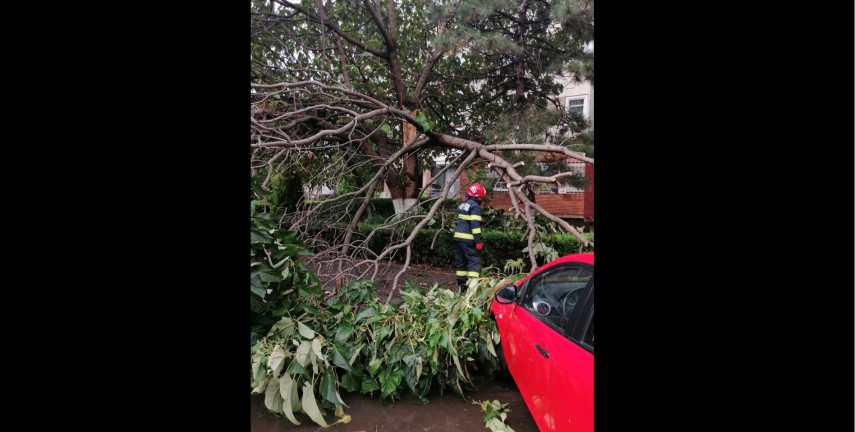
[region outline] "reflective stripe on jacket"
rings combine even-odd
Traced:
[[[458,208],[458,216],[456,228],[454,236],[455,240],[470,241],[477,243],[482,243],[480,224],[482,220],[481,213],[481,208],[479,204],[474,198],[469,197],[466,201],[460,204]]]

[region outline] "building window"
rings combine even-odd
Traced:
[[[438,176],[439,173],[445,165],[435,165],[431,171],[431,180],[430,197],[438,197],[443,187],[450,181],[453,176],[453,170],[446,170],[442,175]],[[459,178],[452,185],[449,190],[449,198],[457,195],[459,191]]]
[[[573,176],[580,177],[585,177],[585,162],[569,162],[569,170],[573,172]],[[584,188],[580,188],[568,185],[561,187],[558,192],[563,193],[584,192]]]
[[[567,102],[567,112],[574,112],[587,118],[587,110],[585,104],[586,97],[568,97]]]
[[[496,172],[491,170],[487,173],[485,183],[484,181],[485,186],[489,185],[490,187],[488,189],[490,193],[495,192],[506,192],[508,191],[506,183],[502,181],[500,177]]]

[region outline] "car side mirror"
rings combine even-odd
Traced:
[[[517,298],[516,287],[513,285],[511,285],[506,287],[502,288],[496,292],[495,297],[498,303],[503,304],[509,304],[515,302]]]

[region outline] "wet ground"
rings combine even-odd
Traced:
[[[392,298],[399,298],[398,291],[405,286],[405,281],[410,281],[416,286],[426,291],[435,284],[442,288],[455,290],[457,286],[455,273],[454,269],[432,267],[424,264],[412,264],[399,278],[396,293]],[[374,282],[378,299],[385,301],[394,281],[395,277],[402,267],[400,263],[387,262],[379,267]],[[312,263],[308,265],[312,271],[320,277],[324,291],[334,291],[336,286],[340,283],[334,275],[338,274],[334,265],[327,263],[322,264]],[[345,283],[355,279],[362,270],[372,268],[365,264],[359,271],[352,269],[350,277],[343,279]],[[373,270],[367,274],[367,278],[373,277]]]
[[[263,395],[251,396],[251,432],[278,432],[282,431],[313,432],[329,431],[336,432],[460,432],[490,431],[485,426],[481,406],[472,401],[495,400],[508,404],[509,411],[506,423],[517,432],[538,432],[537,427],[510,376],[499,376],[491,380],[481,377],[473,377],[479,390],[467,392],[468,401],[448,391],[442,396],[435,392],[429,396],[430,403],[422,404],[415,400],[398,400],[386,407],[379,401],[379,394],[372,398],[355,393],[341,395],[348,407],[344,412],[352,417],[351,423],[324,428],[314,423],[302,413],[296,413],[296,419],[301,422],[300,426],[293,425],[287,418],[278,418],[265,409]],[[334,421],[335,417],[330,414],[326,416],[328,422]]]

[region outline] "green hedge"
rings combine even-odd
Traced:
[[[395,214],[394,206],[391,198],[376,198],[371,200],[370,209],[363,217],[363,221],[378,224],[394,216]],[[341,201],[342,202],[324,203],[318,204],[317,202],[309,203],[313,205],[321,205],[319,213],[336,214],[346,213],[349,218],[353,218],[361,202],[352,203],[348,209],[346,202]],[[426,214],[434,203],[436,201],[428,201],[424,196],[420,201],[419,205],[421,214]],[[440,210],[453,213],[456,212],[457,202],[453,199],[448,199]]]
[[[373,208],[373,212],[374,218],[382,217],[384,220],[395,215],[394,206],[391,198],[376,198],[371,200],[371,204]],[[420,200],[419,206],[423,213],[427,213],[435,202],[435,200],[429,202],[429,198],[423,196]],[[447,199],[440,210],[449,211],[456,211],[458,202],[454,199]]]
[[[375,217],[381,217],[385,219],[394,215],[395,213],[393,204],[392,199],[388,198],[376,198],[371,200],[371,204],[373,207]]]

